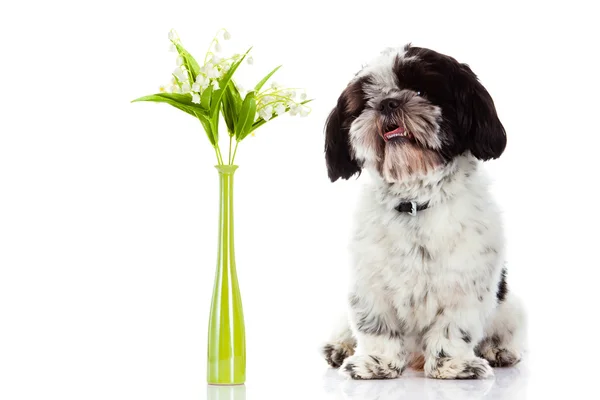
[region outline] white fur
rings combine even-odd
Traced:
[[[481,170],[479,161],[467,153],[430,173],[397,183],[385,182],[377,172],[367,166],[365,170],[371,179],[363,188],[356,213],[350,249],[352,257],[349,295],[355,299],[349,310],[348,327],[338,330],[330,342],[337,345],[357,340],[356,353],[347,357],[339,372],[355,378],[366,379],[382,377],[395,377],[394,370],[402,370],[407,363],[409,354],[424,352],[426,376],[445,379],[472,377],[484,378],[493,374],[486,360],[476,357],[474,347],[486,337],[490,345],[481,347],[486,358],[496,357],[499,351],[506,351],[515,363],[521,358],[524,318],[519,303],[510,292],[506,300],[499,305],[496,297],[497,287],[504,264],[504,238],[499,210],[488,192],[488,181]],[[399,213],[395,208],[402,199],[429,203],[429,208],[414,216]],[[366,334],[358,328],[360,317],[367,331],[378,325],[384,334]],[[374,370],[370,356],[380,359],[379,368]],[[402,330],[402,335],[387,335],[388,330]],[[385,369],[391,364],[395,367],[390,371]],[[464,341],[465,333],[470,340]]]

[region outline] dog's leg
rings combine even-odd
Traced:
[[[401,375],[407,364],[407,352],[404,345],[404,337],[406,326],[405,321],[399,319],[396,310],[382,298],[378,298],[372,293],[363,297],[356,295],[351,296],[350,319],[357,341],[355,354],[345,359],[340,369],[342,375],[356,379],[380,379],[395,378]]]
[[[354,354],[356,344],[356,340],[353,335],[350,327],[347,314],[344,314],[340,319],[337,324],[330,339],[326,344],[322,346],[321,350],[327,362],[331,367],[336,368],[340,367],[346,358]]]
[[[505,298],[501,299],[500,303],[486,329],[484,339],[479,343],[475,349],[477,355],[486,359],[492,367],[505,367],[515,365],[521,360],[524,345],[526,325],[526,318],[519,299],[515,297],[511,292]]]
[[[423,337],[425,360],[424,370],[427,377],[441,379],[482,379],[493,375],[493,370],[485,359],[474,356],[474,347],[483,336],[483,328],[478,309],[465,307],[458,308],[454,307],[450,309],[440,309],[436,320],[423,331]]]

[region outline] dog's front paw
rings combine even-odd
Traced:
[[[399,377],[403,373],[406,364],[405,360],[395,359],[371,355],[353,355],[344,361],[340,369],[340,373],[344,376],[359,380],[378,379],[391,379]]]
[[[480,358],[468,358],[468,359],[449,357],[444,357],[442,358],[433,359],[426,364],[425,369],[426,375],[431,378],[442,379],[484,379],[493,376],[493,371],[487,360]]]

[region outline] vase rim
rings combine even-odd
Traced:
[[[215,165],[215,168],[222,174],[233,174],[236,170],[238,167],[238,165]]]

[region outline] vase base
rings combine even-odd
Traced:
[[[208,383],[209,386],[241,386],[245,384],[246,383]]]

